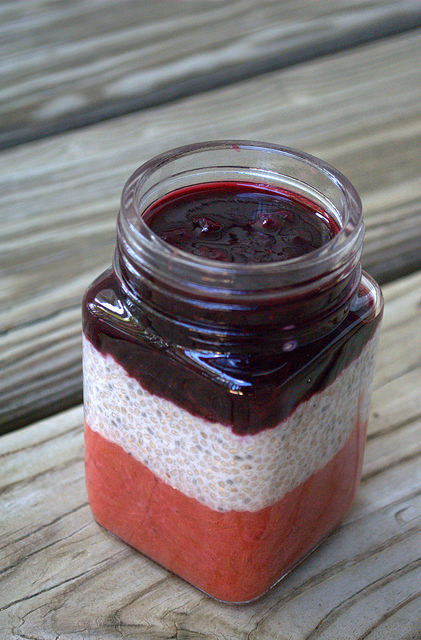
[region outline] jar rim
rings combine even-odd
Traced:
[[[192,280],[201,285],[212,277],[212,289],[220,289],[232,288],[233,281],[239,283],[247,279],[255,281],[254,291],[267,288],[263,281],[285,276],[284,284],[308,281],[312,271],[319,274],[331,271],[345,253],[359,259],[364,232],[361,200],[355,188],[348,178],[330,164],[308,153],[285,146],[258,141],[229,139],[201,142],[180,146],[155,156],[136,169],[125,184],[122,194],[118,230],[127,241],[128,251],[135,262],[139,259],[144,262],[154,263],[156,267],[166,261],[171,264],[171,274],[189,272]],[[344,204],[343,221],[338,232],[322,246],[301,256],[279,261],[260,263],[228,263],[198,256],[174,247],[162,240],[144,221],[138,204],[140,191],[150,177],[167,165],[179,159],[208,151],[248,151],[273,154],[298,161],[324,175],[340,191]]]

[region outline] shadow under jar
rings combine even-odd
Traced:
[[[241,603],[258,598],[290,571],[337,526],[349,509],[359,484],[364,448],[377,338],[383,305],[380,287],[361,270],[360,259],[363,237],[361,202],[352,184],[338,171],[312,156],[287,148],[255,142],[221,141],[182,147],[156,157],[139,168],[125,185],[119,214],[114,264],[89,287],[83,302],[86,481],[91,508],[98,523],[179,576],[220,601]]]

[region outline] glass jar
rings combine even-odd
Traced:
[[[354,188],[343,175],[317,158],[287,148],[255,142],[221,141],[183,147],[158,156],[137,169],[123,189],[113,266],[91,284],[83,301],[86,480],[90,505],[97,522],[137,549],[213,597],[226,602],[246,602],[256,598],[281,579],[339,524],[353,501],[361,473],[376,345],[383,304],[379,286],[361,270],[360,259],[363,237],[361,202]],[[339,231],[326,244],[302,256],[280,262],[239,264],[206,259],[173,248],[154,233],[142,217],[147,208],[164,196],[192,184],[240,181],[282,190],[326,212],[336,221]]]

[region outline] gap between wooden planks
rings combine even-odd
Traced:
[[[292,3],[277,0],[191,1],[156,0],[152,2],[131,0],[102,0],[98,2],[80,0],[76,3],[28,0],[24,3],[3,3],[0,7],[0,57],[2,61],[2,85],[0,95],[0,115],[3,125],[0,134],[0,145],[8,146],[89,124],[196,93],[372,40],[421,26],[421,6],[417,0],[339,0],[334,3],[324,0],[296,0]]]
[[[77,403],[81,401],[80,306],[83,290],[111,261],[115,235],[115,221],[121,187],[135,167],[155,153],[190,141],[234,136],[267,140],[305,149],[332,162],[354,181],[364,200],[367,231],[363,265],[383,282],[421,267],[421,182],[421,157],[418,151],[421,141],[421,31],[275,73],[170,105],[0,153],[0,185],[2,214],[0,218],[0,350],[0,362],[5,374],[0,382],[0,429],[13,429]]]
[[[0,438],[0,628],[1,638],[49,640],[53,637],[69,640],[136,638],[151,640],[178,638],[197,639],[260,640],[417,640],[421,635],[421,383],[421,272],[387,285],[384,289],[386,308],[380,343],[362,484],[351,512],[336,532],[294,572],[259,601],[247,606],[220,605],[131,549],[94,523],[88,506],[84,484],[81,406]]]

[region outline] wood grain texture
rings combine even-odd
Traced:
[[[40,0],[2,2],[0,6],[0,58],[2,62],[2,79],[0,97],[0,144],[7,146],[119,115],[219,86],[280,67],[421,25],[421,6],[418,0],[340,0],[336,2],[299,0],[292,3],[278,0],[156,0],[152,2],[132,0],[79,0],[75,2]]]
[[[110,640],[120,638],[150,640],[418,640],[421,636],[421,397],[419,390],[421,383],[421,274],[415,274],[385,287],[385,316],[380,345],[362,484],[354,506],[340,528],[296,570],[259,601],[247,606],[222,606],[131,549],[94,523],[90,512],[84,486],[81,407],[77,407],[0,439],[0,637],[10,639]]]
[[[0,154],[1,215],[0,220],[0,349],[0,364],[6,373],[0,382],[0,419],[3,429],[17,427],[74,404],[81,400],[80,335],[80,306],[83,289],[112,261],[116,215],[121,188],[133,169],[154,154],[174,146],[199,140],[231,137],[260,139],[302,148],[328,160],[352,179],[363,197],[367,229],[364,263],[369,272],[383,282],[421,267],[421,157],[418,151],[421,141],[421,33],[417,32],[275,73],[158,108],[9,150]]]

